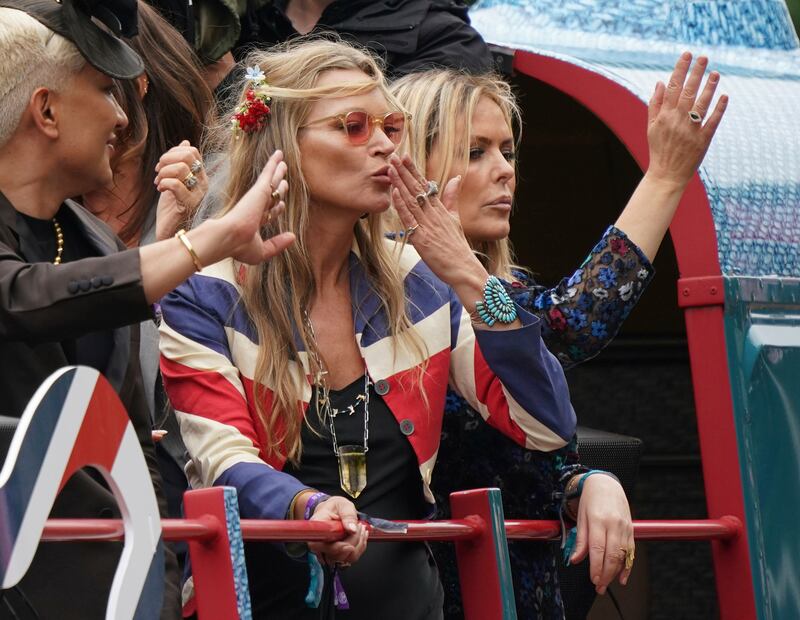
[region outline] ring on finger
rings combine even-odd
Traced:
[[[191,192],[197,185],[198,181],[194,173],[190,171],[188,175],[184,178],[182,182],[185,187]]]
[[[198,174],[202,169],[203,165],[201,161],[200,160],[196,160],[191,164],[190,169],[190,171],[194,174]]]
[[[420,225],[417,223],[405,230],[405,237],[408,238],[415,232]]]
[[[425,201],[431,197],[438,195],[439,191],[438,184],[434,181],[428,180],[426,186],[425,191],[418,193],[415,197],[417,202],[421,207]]]
[[[620,547],[620,551],[621,551],[625,554],[624,563],[626,570],[631,570],[633,566],[635,558],[635,551],[633,547],[630,548]]]
[[[703,116],[697,111],[693,109],[688,112],[688,115],[691,122],[697,124],[701,123],[703,119]]]
[[[281,193],[277,190],[273,190],[271,194],[271,197],[275,203],[279,202],[281,198]]]

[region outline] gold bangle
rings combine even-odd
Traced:
[[[198,272],[203,270],[203,266],[199,259],[199,258],[186,234],[185,229],[181,229],[174,235],[183,245],[188,251],[197,271]]]

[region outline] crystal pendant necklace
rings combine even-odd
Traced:
[[[319,419],[328,424],[331,433],[333,450],[338,462],[340,486],[353,499],[357,498],[363,491],[367,484],[367,470],[366,455],[368,451],[369,427],[369,392],[371,381],[368,372],[365,367],[364,378],[364,392],[356,397],[355,402],[345,407],[333,407],[331,402],[329,385],[325,377],[327,374],[317,353],[311,352],[318,370],[314,383],[317,389],[316,410]],[[354,415],[360,403],[363,403],[364,419],[363,445],[339,445],[336,433],[335,420],[338,415],[345,413],[350,416]],[[311,337],[316,341],[312,323],[306,312],[305,318]]]

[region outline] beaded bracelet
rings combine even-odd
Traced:
[[[484,295],[483,299],[476,302],[474,315],[482,322],[491,327],[498,322],[505,324],[512,323],[517,317],[517,311],[516,306],[500,280],[495,275],[490,275],[484,287]],[[471,313],[471,318],[475,321],[475,317]]]

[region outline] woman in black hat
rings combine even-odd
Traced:
[[[90,6],[66,0],[0,0],[0,37],[0,366],[0,391],[5,399],[0,414],[18,418],[39,384],[55,370],[71,363],[91,366],[101,371],[120,393],[133,422],[157,487],[161,484],[154,463],[149,414],[143,395],[138,360],[138,322],[152,315],[152,303],[201,267],[231,255],[247,263],[260,263],[286,248],[294,239],[289,233],[264,241],[260,235],[261,222],[282,209],[285,167],[276,151],[251,190],[228,214],[173,238],[141,248],[126,250],[109,228],[69,199],[111,182],[110,159],[118,136],[128,122],[113,96],[113,78],[130,79],[142,73],[142,61],[125,43],[94,24],[92,17],[102,20],[116,34],[135,35],[136,4]],[[119,543],[43,545],[19,588],[43,618],[103,618],[108,590],[119,556]],[[57,500],[52,517],[108,517],[117,513],[116,504],[106,487],[84,471],[71,479]],[[172,560],[167,567],[168,585],[161,617],[178,617],[177,575]],[[82,570],[71,569],[79,559]]]

